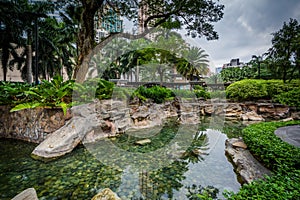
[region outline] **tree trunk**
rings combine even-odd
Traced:
[[[26,60],[27,70],[27,82],[30,84],[32,84],[33,80],[32,71],[32,46],[30,45],[28,45],[26,46],[27,50]]]
[[[6,81],[7,75],[7,67],[9,66],[7,66],[9,58],[9,44],[5,43],[2,49],[2,61],[1,59],[2,64],[3,76],[3,81]]]
[[[83,11],[81,17],[81,25],[78,37],[78,45],[79,51],[78,62],[76,68],[74,72],[73,78],[75,78],[82,82],[85,80],[86,73],[88,69],[86,69],[80,70],[83,66],[85,61],[84,60],[93,48],[94,46],[94,17],[97,10],[102,6],[103,2],[103,0],[81,0],[81,2],[83,6]]]

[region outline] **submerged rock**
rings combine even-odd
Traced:
[[[137,141],[136,140],[135,144],[140,145],[145,145],[151,143],[151,140],[149,139],[145,139]]]
[[[226,154],[230,157],[236,168],[237,173],[241,176],[243,182],[246,183],[250,183],[255,180],[263,178],[264,175],[270,175],[271,171],[266,168],[262,165],[255,159],[247,148],[246,144],[244,143],[242,139],[233,138],[231,139],[227,139],[226,142],[226,146],[225,150]]]
[[[103,189],[100,193],[99,193],[92,198],[92,200],[121,200],[113,191],[108,188]]]
[[[14,200],[38,200],[37,194],[34,188],[29,188],[25,190],[13,198],[11,199]]]

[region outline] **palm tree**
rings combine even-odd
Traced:
[[[209,55],[205,53],[205,50],[204,50],[199,47],[194,47],[194,46],[189,49],[184,51],[183,56],[186,60],[192,64],[197,70],[199,74],[207,75],[209,71],[208,65],[209,67],[209,62],[208,57]]]

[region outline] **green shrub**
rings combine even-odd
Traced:
[[[300,167],[300,149],[282,141],[282,140],[273,133],[278,128],[284,126],[296,124],[300,124],[300,121],[292,121],[290,122],[268,122],[251,125],[242,130],[244,140],[252,154],[259,160],[268,168],[274,171],[278,171],[282,169],[288,170],[295,169]]]
[[[74,81],[70,80],[64,82],[61,76],[55,76],[51,82],[47,81],[48,80],[43,80],[41,84],[33,87],[29,87],[28,90],[24,91],[26,98],[21,101],[14,102],[18,105],[11,109],[11,112],[30,108],[43,107],[60,107],[66,113],[67,108],[71,106],[73,86],[74,86]]]
[[[73,91],[73,100],[77,103],[87,103],[92,101],[96,98],[100,99],[100,100],[104,99],[108,99],[112,97],[112,95],[114,88],[114,83],[98,78],[93,78],[95,79],[90,79],[81,84],[82,83],[75,83]]]
[[[292,121],[290,122],[271,122],[255,124],[249,126],[242,131],[244,140],[252,154],[268,168],[274,172],[270,177],[266,176],[264,180],[258,180],[248,184],[244,184],[241,188],[239,192],[235,194],[231,192],[225,192],[224,195],[228,199],[238,199],[236,200],[245,199],[281,199],[286,200],[300,199],[300,195],[299,191],[300,185],[300,149],[289,144],[283,141],[273,133],[277,128],[290,125],[300,124],[300,121]]]
[[[227,87],[226,92],[227,97],[231,99],[240,100],[238,101],[247,100],[253,100],[257,99],[266,98],[268,95],[266,88],[266,86],[262,83],[264,82],[266,82],[262,80],[246,79],[245,80],[239,81],[234,83]]]
[[[235,100],[243,101],[248,100],[268,99],[270,100],[279,101],[277,96],[278,95],[289,91],[299,87],[300,81],[298,80],[294,80],[290,82],[286,83],[282,83],[284,82],[280,80],[262,80],[248,79],[244,79],[246,80],[239,81],[232,84],[226,88],[226,97]]]
[[[300,195],[299,191],[300,185],[300,170],[296,170],[285,174],[281,174],[279,173],[270,177],[266,177],[266,180],[261,180],[255,181],[249,184],[244,184],[236,195],[231,192],[225,192],[224,195],[227,199],[232,200],[255,199],[272,199],[291,200],[300,199]]]
[[[194,88],[194,92],[197,98],[201,98],[208,99],[210,98],[210,93],[205,90],[202,86],[196,85]]]
[[[299,87],[287,92],[284,92],[275,96],[275,101],[285,105],[293,106],[299,108],[300,108],[300,87]]]
[[[170,89],[163,87],[159,86],[155,86],[148,88],[141,86],[134,92],[133,97],[137,97],[141,100],[143,101],[146,99],[151,99],[156,103],[162,103],[166,100],[171,99],[169,98],[175,97],[175,94]]]

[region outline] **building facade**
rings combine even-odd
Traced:
[[[111,33],[118,33],[123,32],[124,28],[123,27],[123,20],[119,13],[113,8],[107,4],[103,7],[103,8],[97,11],[94,18],[94,27],[96,31],[95,36],[95,41],[98,43],[104,38],[108,36]]]

